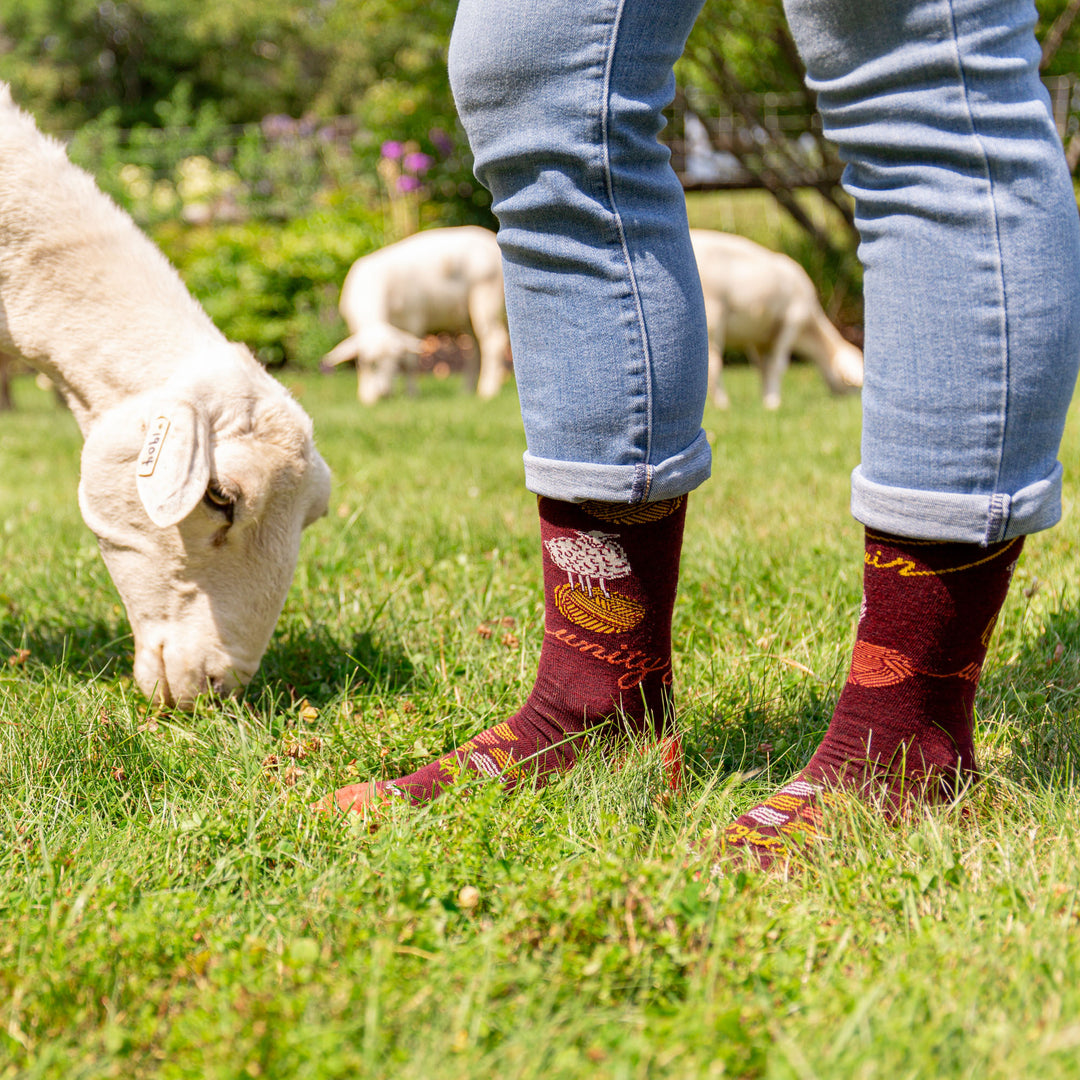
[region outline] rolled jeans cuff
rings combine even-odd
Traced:
[[[1061,518],[1062,465],[1056,461],[1050,475],[1022,488],[1014,494],[955,494],[885,486],[867,480],[859,466],[854,469],[852,476],[851,513],[866,527],[910,538],[964,542],[985,545],[1047,529],[1055,525]]]
[[[701,431],[687,448],[657,464],[604,465],[540,458],[526,452],[524,456],[526,487],[535,494],[567,502],[590,500],[619,503],[656,502],[688,493],[711,476],[711,450],[705,432]]]

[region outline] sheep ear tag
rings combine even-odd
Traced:
[[[158,455],[170,426],[170,422],[167,416],[158,416],[150,426],[138,460],[138,477],[145,477],[153,476],[158,460]]]
[[[207,424],[189,405],[176,405],[169,412],[156,414],[149,422],[146,436],[136,462],[136,486],[141,501],[152,522],[162,528],[174,525],[186,517],[204,496],[209,479],[210,468]]]

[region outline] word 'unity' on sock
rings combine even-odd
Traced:
[[[543,560],[545,601],[544,636],[536,680],[526,702],[516,714],[413,773],[391,781],[373,781],[339,789],[334,798],[341,810],[355,810],[395,796],[420,804],[431,800],[461,775],[471,773],[496,779],[510,789],[525,781],[539,786],[572,766],[587,740],[613,746],[638,744],[647,739],[665,742],[665,764],[674,787],[681,776],[681,751],[673,731],[672,702],[671,628],[687,499],[683,497],[646,504],[567,503],[541,497],[538,501]]]
[[[864,592],[849,674],[823,741],[799,777],[730,824],[722,833],[722,848],[753,855],[764,867],[818,838],[827,808],[854,794],[892,818],[913,803],[947,801],[977,777],[973,740],[974,698],[987,648],[1024,541],[1020,538],[984,547],[956,542],[911,540],[867,530],[865,535]]]

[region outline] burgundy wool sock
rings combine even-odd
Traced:
[[[960,786],[977,778],[973,741],[974,698],[989,641],[1023,544],[1023,537],[985,547],[963,543],[913,540],[865,531],[864,594],[849,675],[823,741],[799,777],[725,828],[722,847],[751,852],[763,866],[816,839],[825,808],[851,793],[873,802],[891,816],[917,801],[939,802],[953,797]]]
[[[596,502],[573,504],[542,497],[538,500],[543,559],[545,602],[544,636],[536,681],[523,707],[513,716],[411,774],[396,779],[352,785],[335,792],[337,806],[354,811],[391,796],[407,796],[415,805],[429,801],[464,772],[495,778],[511,789],[523,782],[537,785],[570,768],[589,739],[616,746],[665,739],[665,761],[673,787],[681,775],[681,749],[673,735],[671,621],[677,585],[686,503],[684,496],[661,502],[631,505]]]

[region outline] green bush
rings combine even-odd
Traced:
[[[314,368],[323,354],[343,335],[344,327],[336,307],[343,279],[352,261],[383,243],[382,213],[353,200],[335,207],[320,207],[283,224],[255,220],[233,225],[189,227],[173,222],[155,227],[152,235],[221,330],[231,339],[248,344],[263,363],[274,366],[286,363],[303,368]]]
[[[227,126],[210,102],[194,109],[182,85],[168,102],[159,102],[160,128],[143,125],[120,131],[114,109],[83,126],[69,143],[69,154],[156,240],[219,327],[231,338],[249,344],[264,363],[310,368],[345,332],[336,304],[346,272],[355,258],[418,229],[470,223],[493,224],[487,193],[472,179],[459,131],[452,136],[434,126],[423,139],[388,140],[378,145],[346,117],[326,122],[269,115],[259,124]]]

